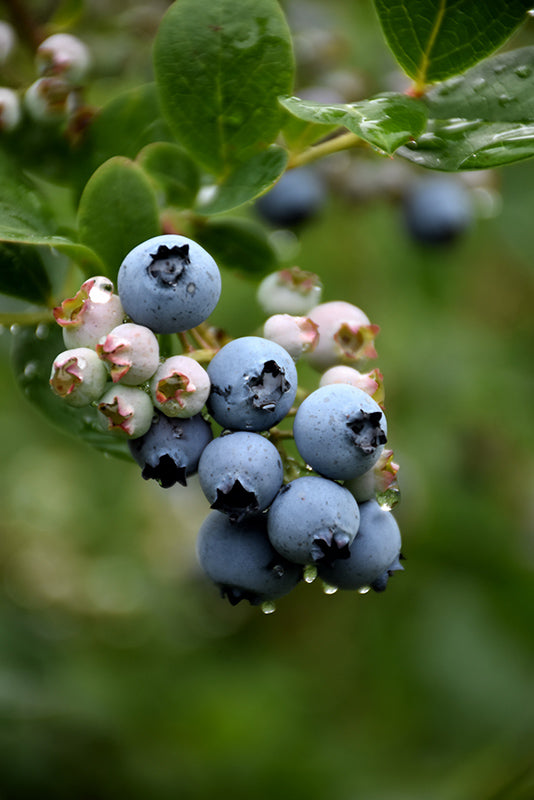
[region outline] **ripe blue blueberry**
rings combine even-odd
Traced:
[[[235,339],[224,346],[213,358],[207,369],[211,384],[211,390],[207,403],[207,408],[217,422],[225,428],[236,430],[265,431],[277,424],[288,413],[295,399],[298,382],[297,372],[293,359],[283,347],[261,337],[249,336]]]
[[[404,202],[404,219],[408,231],[416,241],[431,245],[449,244],[459,238],[473,223],[473,208],[468,188],[457,180],[445,177],[435,177],[416,183],[406,196]]]
[[[149,239],[130,251],[120,266],[118,277],[118,290],[124,310],[134,322],[147,327],[156,333],[171,333],[184,331],[194,327],[205,321],[217,305],[221,290],[220,272],[213,258],[197,243],[181,235],[167,234]]]
[[[154,479],[165,489],[177,483],[186,486],[186,478],[196,473],[199,460],[203,450],[212,438],[211,426],[200,414],[186,419],[168,417],[157,410],[152,424],[144,436],[128,443],[132,457],[142,469],[142,476],[145,480]]]
[[[318,566],[318,574],[327,584],[346,590],[355,590],[370,586],[377,591],[383,591],[386,587],[388,575],[395,570],[402,569],[399,562],[401,546],[401,538],[398,525],[391,512],[380,507],[376,500],[369,500],[359,505],[360,513],[360,524],[358,533],[350,548],[350,556],[346,560],[330,565],[326,564]]]
[[[385,416],[379,405],[363,390],[348,384],[330,384],[313,391],[302,403],[296,413],[293,429],[295,444],[304,461],[320,474],[334,480],[346,480],[362,474],[372,467],[380,456],[386,441],[387,425]]]
[[[203,451],[198,468],[198,474],[201,487],[212,508],[224,512],[234,521],[264,510],[268,507],[282,486],[284,473],[280,456],[276,448],[269,440],[257,433],[239,431],[215,438]]]
[[[255,206],[260,215],[268,222],[275,226],[284,227],[295,227],[303,224],[316,216],[324,207],[326,200],[326,193],[323,180],[316,170],[310,167],[301,167],[285,172],[274,186],[257,200]]]
[[[328,563],[349,557],[349,547],[356,537],[359,525],[359,508],[354,498],[348,490],[333,481],[317,476],[305,476],[296,479],[285,485],[274,500],[268,512],[268,531],[270,540],[275,549],[288,559],[304,565],[323,562]]]
[[[227,515],[215,510],[208,515],[201,526],[197,540],[197,556],[201,567],[211,580],[219,587],[222,596],[227,598],[233,606],[242,600],[247,600],[253,606],[285,595],[295,587],[302,577],[302,571],[299,566],[288,561],[273,549],[267,536],[265,515],[260,515],[247,518],[240,522],[232,522]]]

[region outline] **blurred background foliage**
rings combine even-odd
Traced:
[[[323,168],[331,190],[323,212],[297,232],[273,233],[293,262],[322,276],[326,300],[343,299],[361,306],[380,327],[377,364],[384,374],[390,441],[400,466],[401,502],[395,512],[403,534],[406,572],[393,576],[386,593],[324,595],[318,583],[298,586],[269,617],[252,607],[229,607],[199,573],[194,554],[195,534],[208,508],[196,485],[164,491],[142,480],[135,465],[109,458],[53,428],[22,396],[10,368],[10,330],[0,335],[0,431],[0,797],[99,800],[110,798],[206,798],[228,792],[234,799],[274,797],[353,800],[529,800],[534,797],[533,565],[534,543],[533,307],[534,303],[534,163],[528,162],[494,173],[473,189],[478,215],[468,232],[447,247],[424,247],[410,237],[403,222],[399,188],[420,177],[421,171],[394,158],[332,158]],[[370,0],[283,4],[294,28],[300,87],[352,78],[353,99],[403,84],[383,41]],[[99,104],[118,89],[150,79],[150,44],[166,3],[90,1],[73,28],[94,50],[93,102]],[[224,273],[222,300],[212,319],[235,336],[257,332],[263,320],[251,279]],[[527,22],[509,46],[534,42],[534,25]],[[53,3],[34,3],[44,19]],[[317,378],[303,370],[302,379],[312,388]],[[339,175],[352,176],[340,191]]]

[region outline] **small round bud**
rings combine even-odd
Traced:
[[[39,75],[45,77],[60,77],[71,86],[78,86],[85,80],[90,66],[90,55],[87,47],[78,37],[65,33],[58,33],[50,36],[39,45],[36,55],[36,67]]]
[[[150,387],[152,397],[155,407],[162,411],[166,416],[184,418],[191,417],[199,413],[205,404],[210,392],[210,381],[207,371],[195,360],[186,356],[177,355],[166,359],[158,368],[151,380]]]
[[[101,338],[123,322],[124,312],[118,295],[113,293],[113,284],[108,278],[101,276],[96,276],[85,281],[74,297],[66,299],[57,307],[53,311],[56,322],[63,328],[63,339],[67,347],[84,347],[95,348]]]
[[[322,285],[317,275],[294,266],[294,267],[271,273],[264,278],[257,289],[257,298],[258,302],[266,314],[272,314],[285,313],[293,315],[302,315],[306,313],[320,302],[322,293]]]
[[[0,131],[10,132],[17,128],[21,119],[22,113],[20,100],[18,94],[12,89],[5,87],[0,87]]]
[[[33,120],[40,123],[54,124],[63,121],[67,117],[68,99],[72,88],[60,78],[52,77],[44,77],[37,80],[29,86],[24,95],[24,102],[26,109]]]
[[[99,421],[103,429],[115,435],[130,439],[138,438],[144,435],[149,429],[152,423],[154,411],[150,397],[141,389],[137,387],[119,385],[111,388],[102,396],[98,405]]]
[[[53,391],[67,403],[72,406],[81,407],[99,399],[102,395],[107,381],[107,372],[103,364],[93,350],[81,347],[62,352],[54,359],[50,379],[50,385]]]
[[[159,362],[159,343],[153,332],[146,327],[132,323],[123,323],[110,331],[96,346],[96,353],[108,366],[113,383],[121,382],[127,385],[136,386],[151,378],[157,369]]]
[[[268,318],[264,324],[263,333],[264,338],[271,340],[284,347],[296,362],[303,353],[312,351],[315,347],[319,338],[317,325],[307,317],[300,317],[287,314],[277,314]]]
[[[319,341],[314,351],[307,355],[308,363],[314,368],[321,371],[338,364],[353,364],[361,362],[368,358],[373,358],[377,355],[374,345],[374,339],[379,331],[379,326],[371,324],[369,319],[361,309],[350,303],[343,301],[333,301],[318,305],[309,312],[308,316],[319,327]]]

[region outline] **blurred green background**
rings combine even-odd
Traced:
[[[533,423],[534,163],[528,162],[499,171],[477,195],[481,212],[469,232],[448,248],[422,248],[406,233],[396,192],[377,193],[364,201],[332,190],[324,213],[299,232],[291,260],[324,279],[324,300],[343,299],[361,306],[380,327],[377,365],[384,372],[390,444],[400,465],[401,502],[395,511],[404,537],[405,572],[394,575],[385,593],[324,595],[318,583],[299,585],[268,617],[247,606],[229,607],[199,573],[194,554],[195,534],[208,509],[194,479],[188,488],[164,490],[141,479],[136,465],[109,458],[53,428],[21,394],[9,364],[10,332],[0,335],[0,431],[0,799],[44,797],[86,800],[125,798],[308,798],[320,800],[526,800],[534,799],[534,427]],[[331,29],[332,67],[355,68],[368,93],[398,79],[369,2],[306,3],[304,20],[327,14]],[[138,21],[149,17],[147,6],[129,3],[130,26],[95,3],[93,21],[84,20],[96,46],[108,36],[128,55],[135,41],[145,58],[132,59],[121,78],[125,85],[149,74],[150,31]],[[222,299],[212,319],[235,336],[256,332],[263,321],[252,281],[225,272]],[[340,162],[333,172],[352,170],[370,184],[396,163],[373,156],[361,163]],[[114,64],[96,78],[93,90],[98,99],[117,88]],[[311,62],[298,77],[311,86],[320,67]],[[511,45],[533,42],[532,31],[526,25]],[[407,165],[399,180],[408,182],[421,173]]]

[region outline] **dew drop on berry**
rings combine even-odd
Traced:
[[[261,610],[263,614],[268,615],[273,613],[276,609],[276,604],[271,600],[265,600],[261,605]]]
[[[362,586],[357,589],[357,592],[362,595],[367,594],[370,590],[371,587],[369,586]]]
[[[314,565],[306,565],[303,571],[303,578],[306,583],[310,584],[316,579],[317,575],[317,567]]]
[[[338,589],[338,587],[325,583],[323,583],[323,590],[324,594],[331,595],[337,593]]]

